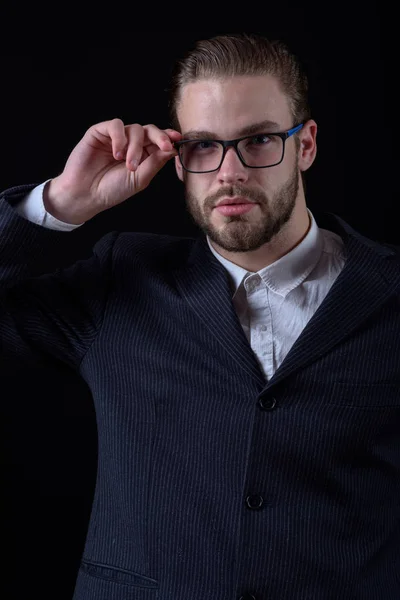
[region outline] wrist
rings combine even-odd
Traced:
[[[73,210],[73,206],[78,204],[67,189],[65,189],[59,177],[56,177],[47,182],[43,190],[43,204],[46,211],[53,217],[62,222],[73,225],[80,225],[87,221],[90,217]]]

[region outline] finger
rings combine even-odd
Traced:
[[[150,154],[160,150],[159,149],[158,146],[154,145],[155,144],[150,144],[150,145],[143,147],[141,159],[140,158],[139,164],[140,164],[149,157]]]
[[[136,191],[140,191],[146,188],[154,177],[169,160],[174,157],[176,153],[175,151],[165,152],[158,149],[150,154],[139,166],[135,174],[135,183]]]
[[[161,151],[168,152],[173,150],[173,144],[168,134],[165,130],[162,130],[152,124],[142,126],[145,131],[145,144],[149,143],[154,144],[158,146]]]
[[[128,142],[128,139],[125,132],[125,126],[122,120],[118,118],[109,121],[109,133],[111,138],[112,144],[112,149],[113,155],[116,160],[122,160],[124,156],[125,149]]]
[[[164,130],[172,141],[176,141],[180,140],[183,136],[179,131],[172,129],[168,128]]]
[[[126,151],[126,167],[132,171],[136,170],[140,162],[142,157],[144,140],[145,136],[145,132],[143,126],[137,124],[133,124],[125,127],[125,133],[127,137],[128,143]]]
[[[151,154],[157,151],[159,151],[159,147],[157,145],[153,144],[149,144],[149,145],[143,147],[142,157],[141,158],[140,162],[144,162],[142,161]],[[174,147],[170,152],[177,156],[178,152],[177,151]]]
[[[111,145],[113,155],[116,160],[120,160],[122,157],[127,143],[127,139],[125,133],[125,127],[123,121],[118,118],[107,121],[101,122],[88,129],[88,134],[95,136],[102,144]]]

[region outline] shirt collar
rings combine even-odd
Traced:
[[[320,258],[323,247],[323,236],[310,210],[307,208],[311,221],[311,225],[304,239],[293,249],[270,265],[257,272],[267,286],[277,293],[283,296],[302,283],[317,264]],[[233,299],[244,279],[253,273],[246,270],[221,256],[212,246],[207,235],[206,237],[210,250],[227,270],[230,276],[232,296]]]

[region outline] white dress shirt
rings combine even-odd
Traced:
[[[250,272],[222,257],[212,246],[207,235],[207,241],[211,251],[227,270],[230,276],[233,304],[245,334],[267,380],[271,378],[308,322],[321,304],[345,264],[344,242],[340,236],[329,230],[319,228],[310,210],[307,208],[311,221],[310,229],[302,241],[288,253],[270,265],[257,272]],[[72,225],[59,221],[46,212],[43,203],[43,193],[45,182],[32,190],[16,207],[16,211],[25,218],[46,228],[70,231],[82,225]]]

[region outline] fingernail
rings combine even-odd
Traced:
[[[130,164],[133,170],[136,170],[138,166],[138,161],[135,159],[131,161]]]

